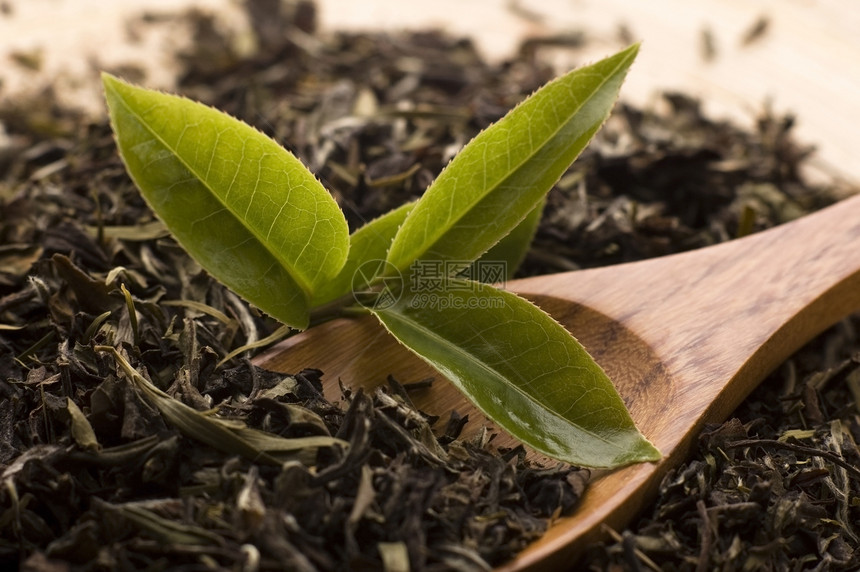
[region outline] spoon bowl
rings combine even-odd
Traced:
[[[574,514],[554,522],[546,534],[501,570],[566,569],[586,545],[600,538],[605,525],[621,529],[655,494],[661,478],[685,459],[697,434],[706,423],[723,421],[768,373],[818,333],[860,307],[860,195],[793,222],[755,235],[692,252],[621,265],[510,281],[505,287],[530,299],[568,328],[606,371],[629,408],[638,427],[664,455],[661,461],[596,472]],[[283,342],[255,360],[261,367],[290,373],[312,366],[324,370],[327,398],[339,398],[338,380],[352,387],[376,388],[390,374],[403,381],[441,376],[399,344],[370,317],[352,320],[336,319]],[[469,415],[472,431],[490,423],[451,384],[442,382],[412,396],[417,407],[433,414],[444,414],[454,409]],[[512,438],[500,434],[499,444],[515,444]]]

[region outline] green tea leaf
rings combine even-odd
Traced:
[[[450,280],[445,292],[406,291],[394,306],[371,310],[396,338],[447,377],[489,417],[522,442],[547,455],[572,464],[596,467],[614,467],[637,462],[660,460],[660,453],[636,428],[622,400],[602,369],[564,328],[531,303],[511,293],[478,282]]]
[[[309,322],[309,301],[315,290],[338,273],[346,260],[348,247],[348,226],[336,202],[299,160],[261,132],[221,112],[183,98],[135,87],[104,73],[103,81],[114,132],[127,170],[153,210],[181,244],[207,271],[264,311],[287,324],[302,329]]]
[[[158,515],[147,507],[147,502],[134,502],[119,504],[108,503],[97,498],[96,506],[103,510],[109,510],[117,513],[129,521],[140,530],[145,531],[159,541],[168,545],[217,546],[223,543],[222,537],[216,533],[194,524],[188,524],[165,518]]]
[[[416,260],[474,260],[506,235],[532,210],[578,155],[608,116],[627,71],[638,51],[638,45],[634,45],[621,52],[592,65],[575,70],[547,84],[519,105],[498,122],[481,133],[458,154],[438,177],[409,214],[395,237],[387,260],[401,273]]]
[[[386,256],[396,233],[415,203],[408,203],[369,222],[354,232],[350,238],[350,248],[347,261],[339,274],[319,289],[313,300],[312,307],[319,306],[355,291],[360,291],[383,273],[386,265]],[[511,278],[527,252],[539,224],[545,200],[541,200],[538,206],[506,236],[482,256],[481,260],[495,264],[503,264],[505,272],[497,276],[493,274],[495,281]],[[469,276],[477,276],[480,272],[474,268]]]
[[[532,242],[539,225],[545,204],[545,197],[513,230],[485,253],[473,264],[469,274],[471,278],[479,281],[491,283],[512,278],[524,259]],[[504,267],[504,272],[500,277],[494,272],[487,274],[483,272],[481,267],[482,263],[496,269],[500,265]]]
[[[350,236],[350,247],[347,260],[338,275],[319,289],[313,299],[313,306],[318,306],[365,287],[382,271],[389,248],[394,237],[410,210],[414,207],[414,203],[407,203],[369,222],[358,229]]]

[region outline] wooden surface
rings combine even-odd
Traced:
[[[767,100],[780,112],[794,112],[798,118],[797,131],[802,140],[818,146],[824,168],[860,182],[860,162],[854,158],[860,143],[856,100],[860,87],[860,12],[855,3],[842,0],[652,0],[646,3],[627,0],[440,0],[405,3],[401,0],[318,0],[322,30],[394,30],[436,27],[471,38],[488,58],[498,60],[510,55],[524,37],[585,29],[589,42],[584,50],[549,53],[561,70],[586,61],[592,61],[622,47],[627,40],[618,36],[622,25],[632,38],[644,44],[622,92],[622,98],[637,104],[648,104],[658,90],[674,89],[703,98],[707,111],[750,124]],[[96,114],[104,114],[98,71],[104,67],[130,62],[148,69],[147,86],[171,88],[170,55],[188,40],[187,30],[177,25],[142,26],[129,35],[125,19],[146,9],[157,14],[193,5],[220,16],[219,27],[240,30],[247,27],[236,0],[123,0],[117,3],[100,0],[7,0],[13,9],[9,16],[0,15],[0,97],[50,81],[59,86],[58,97],[70,104],[81,105]],[[24,71],[7,58],[12,51],[38,49],[43,55],[43,73]],[[762,17],[768,20],[767,30],[755,41],[744,44],[744,36]],[[709,61],[702,57],[703,34],[710,33],[717,55]],[[238,49],[250,49],[248,34],[239,35]]]
[[[507,287],[533,300],[571,330],[612,378],[640,429],[665,455],[660,463],[640,464],[596,476],[574,516],[562,519],[504,570],[565,568],[584,545],[600,536],[602,522],[618,530],[652,498],[663,475],[683,460],[703,424],[723,420],[769,372],[814,335],[860,306],[860,195],[821,212],[758,235],[693,252],[618,266],[511,281]],[[390,372],[402,381],[413,381],[436,374],[369,320],[335,321],[288,340],[257,360],[260,366],[292,373],[307,367],[320,367],[324,372],[328,397],[338,397],[338,379],[350,387],[362,386],[372,390]],[[470,414],[472,432],[484,421],[452,386],[443,382],[415,397],[416,404],[429,412],[444,415],[452,408]]]

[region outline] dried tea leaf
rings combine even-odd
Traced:
[[[224,452],[243,456],[249,459],[279,466],[285,459],[296,458],[306,463],[312,463],[318,448],[337,445],[346,446],[344,441],[330,437],[318,436],[295,438],[284,438],[248,427],[241,423],[225,421],[200,412],[174,399],[159,389],[137,372],[115,348],[107,346],[97,346],[96,351],[109,351],[129,379],[163,415],[166,421],[177,428],[185,435]]]
[[[135,503],[113,504],[98,500],[98,506],[103,509],[115,512],[161,542],[168,544],[189,545],[219,545],[223,542],[221,536],[204,528],[190,524],[186,524],[162,517],[144,507],[145,503]]]
[[[282,326],[278,328],[271,334],[262,339],[246,344],[233,350],[226,355],[217,364],[219,367],[234,357],[240,354],[253,349],[267,346],[284,337],[290,332],[290,328],[287,326]]]
[[[269,399],[276,400],[280,397],[294,392],[298,383],[294,376],[286,376],[273,387],[263,390],[258,394],[257,399]]]
[[[87,231],[97,237],[100,233],[103,237],[129,241],[148,241],[164,237],[169,235],[169,231],[161,220],[156,220],[150,222],[136,225],[126,226],[116,226],[86,227]]]
[[[230,325],[234,323],[234,319],[229,317],[221,311],[206,304],[192,300],[166,300],[161,302],[161,304],[167,306],[179,306],[188,308],[210,315],[226,325]]]
[[[262,526],[266,511],[266,507],[261,495],[258,471],[256,467],[252,466],[245,478],[243,485],[236,498],[236,504],[241,520],[241,526],[242,532],[255,533]]]
[[[71,432],[73,438],[81,449],[96,451],[100,449],[100,445],[93,429],[83,412],[80,409],[70,398],[67,398],[66,404],[68,412],[70,416]]]
[[[379,542],[377,546],[382,562],[384,572],[410,572],[409,555],[407,547],[404,542]]]
[[[40,245],[16,244],[0,245],[0,284],[4,283],[4,274],[14,278],[20,278],[26,275],[30,270],[32,266],[42,255],[44,250]]]
[[[68,284],[83,308],[94,313],[100,313],[115,308],[121,304],[110,295],[113,288],[102,281],[94,279],[71,261],[68,257],[60,254],[54,254],[51,260],[58,272]]]

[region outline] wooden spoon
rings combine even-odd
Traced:
[[[595,475],[575,513],[554,523],[546,534],[502,569],[509,570],[567,568],[585,546],[601,537],[604,524],[619,530],[654,496],[662,476],[683,461],[704,423],[723,421],[767,374],[813,336],[860,307],[860,195],[793,222],[756,235],[688,253],[610,267],[509,281],[506,287],[534,301],[573,332],[610,376],[630,409],[636,424],[664,455],[662,462],[636,465]],[[288,373],[315,366],[325,371],[328,397],[339,398],[338,378],[348,386],[374,388],[390,373],[400,380],[412,381],[434,375],[433,370],[394,341],[373,319],[335,320],[286,341],[256,360],[260,366]],[[448,382],[437,383],[413,400],[419,408],[442,415],[454,408],[485,424],[484,418]]]

